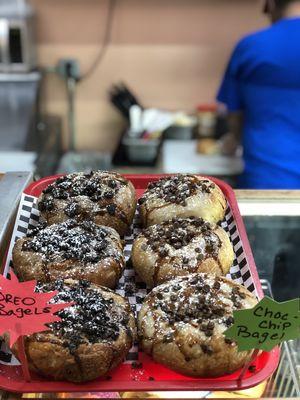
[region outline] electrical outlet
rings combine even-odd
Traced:
[[[71,77],[72,78],[76,80],[76,81],[80,79],[80,72],[79,63],[77,59],[75,59],[69,58],[71,59],[61,59],[59,60],[56,68],[58,73],[62,78],[66,79]]]

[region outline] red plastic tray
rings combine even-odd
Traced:
[[[23,378],[21,367],[13,367],[0,364],[0,388],[8,391],[28,393],[33,392],[86,392],[119,391],[187,391],[193,390],[202,391],[224,390],[229,391],[246,389],[257,385],[268,378],[276,370],[279,360],[280,352],[278,347],[269,352],[262,352],[252,364],[256,368],[251,368],[251,371],[247,371],[242,380],[239,382],[240,370],[235,373],[216,378],[192,378],[177,373],[155,362],[147,354],[140,353],[139,358],[143,365],[143,369],[132,369],[131,364],[123,364],[111,371],[109,379],[99,379],[82,384],[78,384],[62,381],[49,381],[33,373],[31,382],[26,382]],[[263,297],[263,293],[249,243],[233,190],[224,182],[215,178],[210,178],[220,187],[227,199],[233,213],[253,279],[254,286],[259,297]],[[150,181],[158,180],[162,175],[125,175],[136,187],[137,197],[141,196]],[[40,180],[31,184],[26,188],[25,193],[34,196],[38,196],[44,188],[55,180],[59,176],[51,176]]]

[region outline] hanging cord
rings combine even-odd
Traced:
[[[98,54],[95,59],[91,65],[85,73],[80,76],[79,82],[81,82],[87,79],[91,76],[102,61],[106,53],[111,40],[112,29],[113,23],[113,18],[116,4],[116,0],[107,0],[109,1],[107,15],[107,19],[105,27],[103,42],[100,49]]]

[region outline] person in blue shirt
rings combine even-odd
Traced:
[[[226,70],[225,75],[217,96],[217,100],[226,105],[229,113],[229,134],[225,137],[223,143],[225,151],[234,151],[238,144],[242,143],[245,168],[239,180],[239,188],[272,189],[300,189],[300,0],[267,0],[265,10],[270,16],[273,23],[270,27],[249,35],[244,38],[236,45]]]

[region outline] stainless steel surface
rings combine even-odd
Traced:
[[[35,82],[40,80],[41,78],[41,76],[39,72],[30,72],[28,73],[13,73],[15,74],[7,73],[0,73],[0,82]]]
[[[7,172],[0,180],[0,266],[3,259],[12,230],[18,206],[21,195],[23,191],[32,179],[32,172]]]
[[[0,150],[23,150],[26,146],[29,133],[31,128],[31,124],[35,116],[35,109],[38,90],[41,77],[39,73],[29,74],[0,74],[0,119],[1,123],[0,130]]]
[[[36,65],[36,56],[33,20],[34,16],[32,7],[27,4],[26,0],[0,0],[0,71],[5,72],[27,72],[33,69]]]

